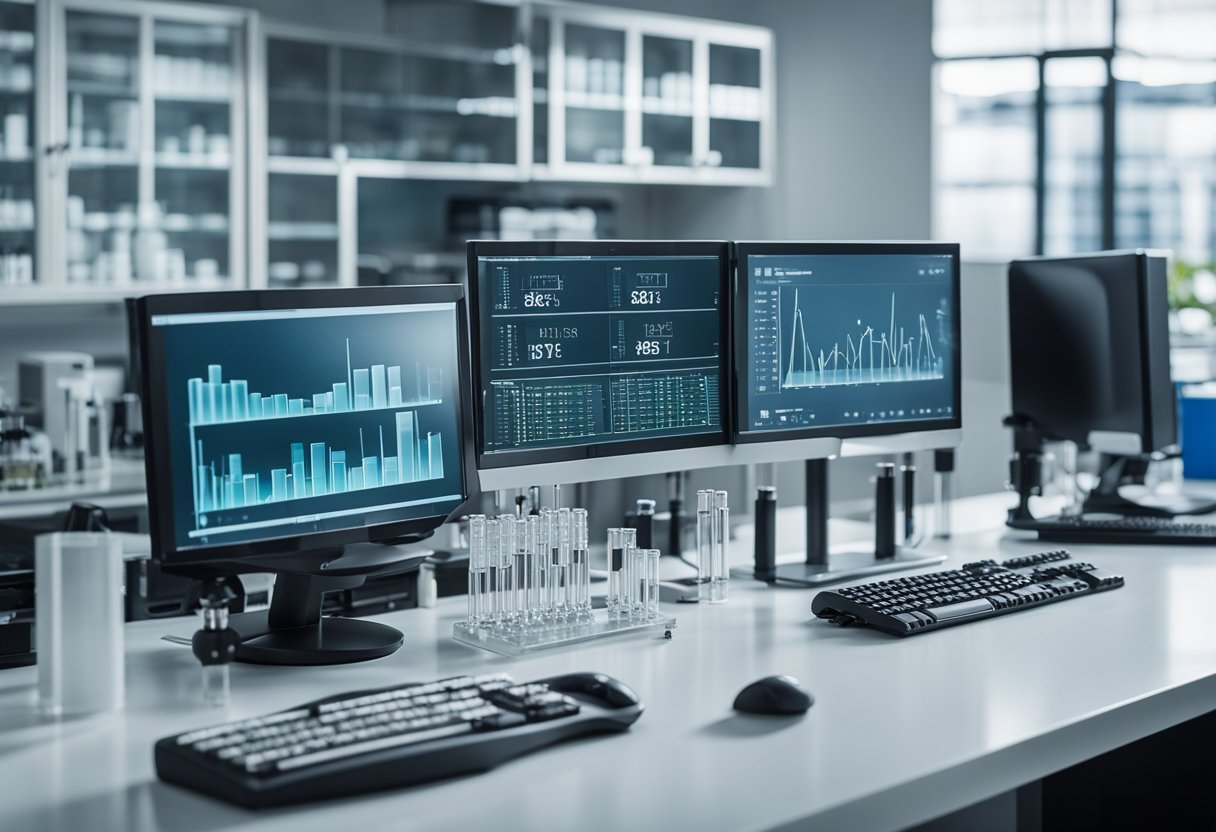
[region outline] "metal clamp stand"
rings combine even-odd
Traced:
[[[229,699],[229,664],[236,659],[237,651],[241,638],[240,634],[229,626],[229,604],[238,597],[225,578],[207,580],[201,591],[200,602],[203,615],[203,627],[194,634],[191,643],[193,653],[202,665],[202,693],[204,701],[213,705],[224,705]]]
[[[878,511],[875,545],[873,549],[830,551],[828,541],[828,461],[821,459],[806,460],[806,558],[803,564],[781,564],[776,566],[774,583],[805,587],[813,587],[854,578],[933,565],[945,560],[945,555],[928,555],[899,548],[894,542],[895,528],[894,465],[882,462],[876,482],[876,507]]]

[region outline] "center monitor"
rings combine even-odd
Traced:
[[[737,270],[737,442],[744,443],[821,436],[848,438],[954,430],[961,427],[959,325],[959,245],[918,242],[849,243],[845,242],[749,242],[736,245]]]
[[[729,248],[727,242],[658,242],[580,241],[513,242],[471,241],[468,248],[476,443],[482,486],[487,489],[610,478],[729,464]]]

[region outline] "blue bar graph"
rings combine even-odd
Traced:
[[[408,410],[395,413],[395,435],[386,436],[381,428],[377,449],[374,442],[367,442],[366,451],[334,449],[326,442],[297,442],[288,444],[284,467],[274,467],[262,472],[249,470],[248,459],[240,453],[227,453],[208,459],[203,439],[196,442],[196,459],[204,461],[195,467],[194,503],[196,513],[219,511],[419,482],[443,477],[442,442],[440,433],[419,431],[416,411]],[[348,469],[347,459],[353,453],[361,464]],[[359,446],[364,446],[361,431]]]
[[[313,415],[327,413],[397,408],[442,403],[444,377],[442,368],[415,363],[411,374],[404,373],[401,365],[373,364],[369,367],[355,368],[350,366],[349,340],[346,349],[347,379],[332,382],[326,389],[301,395],[250,391],[248,378],[224,380],[223,367],[218,364],[208,364],[206,376],[187,380],[189,422],[193,426],[197,425]],[[412,377],[414,389],[407,399],[402,377]]]

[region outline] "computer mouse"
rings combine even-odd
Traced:
[[[733,704],[735,710],[752,714],[775,715],[798,715],[806,712],[814,701],[813,696],[793,677],[786,675],[773,675],[758,680],[743,688],[736,697]]]
[[[621,708],[640,705],[640,700],[636,693],[621,681],[607,675],[598,673],[573,673],[544,680],[552,690],[567,693],[582,694],[598,700],[606,707]]]

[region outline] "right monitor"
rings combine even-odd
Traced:
[[[736,244],[735,392],[737,443],[825,436],[844,438],[958,429],[961,425],[959,325],[960,264],[958,244],[922,242],[743,242]]]
[[[1169,358],[1167,259],[1140,250],[1108,252],[1057,258],[1027,258],[1010,263],[1008,279],[1012,404],[1015,416],[1028,419],[1045,438],[1069,440],[1098,451],[1124,455],[1148,454],[1174,444],[1177,438]]]

